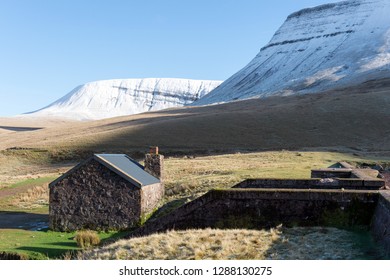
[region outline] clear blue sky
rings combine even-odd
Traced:
[[[66,94],[79,84],[102,79],[163,77],[225,80],[247,64],[271,38],[289,14],[300,9],[335,1],[329,0],[234,0],[105,0],[0,0],[0,116],[9,116],[35,110],[45,106]]]

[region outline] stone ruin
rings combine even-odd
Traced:
[[[258,229],[274,227],[282,224],[287,227],[302,226],[361,227],[369,229],[374,237],[382,246],[390,258],[390,192],[385,180],[378,178],[378,171],[370,169],[359,169],[341,161],[337,166],[324,169],[312,170],[312,178],[303,180],[285,179],[247,179],[231,188],[212,190],[197,199],[185,204],[166,215],[155,220],[149,221],[142,227],[130,233],[128,237],[137,237],[174,229],[178,230],[206,228],[247,228]]]

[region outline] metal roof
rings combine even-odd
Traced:
[[[153,184],[160,183],[159,179],[151,175],[145,171],[142,165],[132,159],[128,156],[124,154],[95,154],[94,159],[133,184],[140,187]]]

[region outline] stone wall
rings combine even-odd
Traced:
[[[337,180],[332,180],[310,179],[248,179],[239,183],[232,187],[233,188],[290,188],[294,189],[325,188],[339,188]]]
[[[314,178],[312,179],[248,179],[232,187],[235,188],[256,188],[299,189],[330,189],[373,190],[378,190],[385,187],[385,181],[378,179],[371,179],[365,180],[357,178],[334,178],[320,179]]]
[[[311,178],[358,178],[366,180],[371,180],[377,178],[379,174],[380,173],[376,170],[368,168],[366,169],[355,169],[335,168],[329,168],[327,169],[311,170]]]
[[[383,248],[390,258],[390,191],[382,191],[380,195],[373,219],[372,218],[371,230],[375,239],[382,244]]]
[[[342,168],[328,168],[324,169],[315,169],[311,170],[311,178],[350,178],[352,173],[352,169]]]
[[[141,215],[141,193],[139,188],[134,186],[129,182],[96,161],[92,159],[69,172],[65,177],[55,181],[50,186],[49,213],[49,225],[52,230],[61,231],[71,231],[84,228],[88,228],[97,230],[130,228],[138,223]]]
[[[149,215],[150,213],[155,211],[160,201],[163,199],[164,195],[164,189],[163,184],[160,183],[151,185],[141,187],[141,217],[143,218]]]
[[[157,232],[161,232],[171,229],[206,228],[265,228],[272,227],[282,224],[286,226],[333,226],[346,227],[358,225],[368,226],[374,211],[379,195],[378,191],[369,191],[365,192],[355,191],[307,190],[232,189],[228,190],[214,190],[195,200],[182,206],[169,214],[154,221],[147,222],[143,227],[132,233],[130,237],[145,235]]]

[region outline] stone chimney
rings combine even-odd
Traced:
[[[150,147],[150,152],[145,155],[144,170],[150,174],[160,179],[161,182],[163,182],[164,174],[164,156],[159,154],[158,149],[158,147]]]

